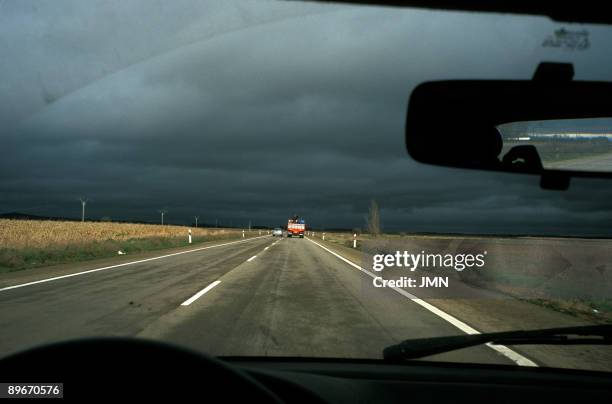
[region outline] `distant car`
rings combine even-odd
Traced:
[[[272,233],[273,236],[278,236],[282,237],[283,233],[283,230],[280,228],[275,228]]]

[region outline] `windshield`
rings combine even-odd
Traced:
[[[612,29],[602,25],[564,24],[541,17],[271,1],[111,1],[93,5],[77,1],[40,2],[18,0],[0,3],[0,123],[2,138],[0,185],[0,357],[40,344],[91,336],[133,336],[171,342],[217,356],[283,356],[382,359],[383,348],[403,340],[473,333],[610,323],[612,319],[611,187],[605,180],[574,179],[568,192],[542,191],[536,177],[443,168],[417,164],[405,152],[404,135],[407,101],[413,88],[424,81],[450,79],[530,79],[541,61],[572,62],[576,80],[612,81]],[[480,346],[423,358],[429,360],[612,370],[612,350],[605,346]]]

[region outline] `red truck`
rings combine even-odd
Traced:
[[[298,237],[303,238],[305,230],[305,221],[297,216],[288,219],[287,230],[287,237]]]

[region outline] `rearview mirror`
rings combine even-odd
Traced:
[[[406,142],[408,153],[418,162],[455,167],[538,174],[543,176],[543,187],[560,189],[567,188],[571,176],[612,177],[612,83],[576,81],[551,77],[538,78],[537,72],[534,80],[460,80],[429,82],[418,85],[411,95],[408,108],[406,127]]]

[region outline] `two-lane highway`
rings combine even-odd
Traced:
[[[380,358],[384,347],[404,339],[459,334],[463,332],[449,321],[391,289],[373,287],[369,276],[310,239],[281,239],[262,237],[245,241],[81,275],[0,291],[0,350],[1,356],[42,343],[86,336],[138,336],[172,342],[215,355],[302,356],[321,357]],[[484,346],[441,355],[437,359],[456,361],[515,364],[511,359],[488,347]]]

